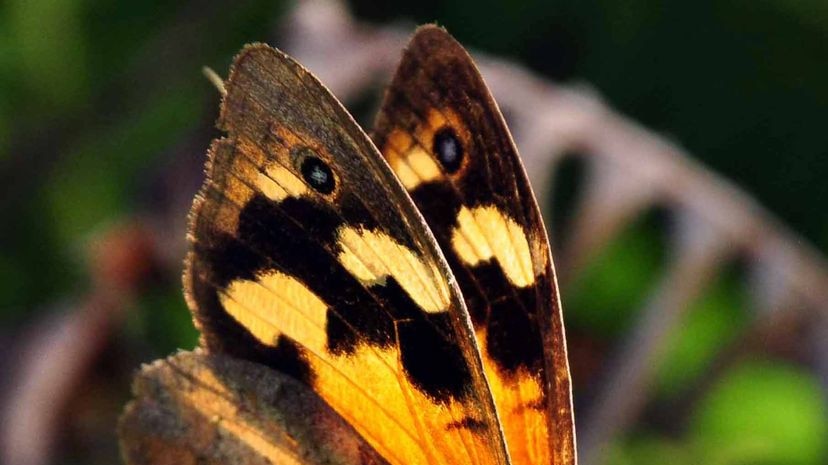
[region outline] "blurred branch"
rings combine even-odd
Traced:
[[[588,177],[581,187],[580,202],[556,261],[563,285],[580,271],[599,250],[620,233],[625,226],[655,204],[667,206],[678,219],[673,226],[672,262],[646,303],[641,319],[623,343],[586,412],[579,415],[578,432],[580,463],[590,465],[599,462],[605,446],[640,415],[667,339],[685,312],[724,265],[736,258],[746,261],[756,320],[745,331],[748,339],[779,330],[773,323],[788,319],[828,319],[828,267],[819,253],[783,226],[741,190],[694,162],[685,151],[613,111],[589,90],[555,85],[512,63],[476,54],[481,70],[506,115],[534,186],[550,186],[555,168],[566,155],[576,153],[587,163]],[[312,70],[343,102],[355,99],[377,81],[377,74],[390,75],[410,29],[398,27],[370,27],[352,21],[339,2],[302,1],[286,24],[282,46]],[[722,355],[732,360],[744,351],[734,348]],[[824,344],[824,335],[812,345]],[[825,364],[825,360],[812,360],[813,364]]]

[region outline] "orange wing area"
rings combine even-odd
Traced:
[[[473,321],[477,341],[513,463],[570,465],[575,462],[574,433],[568,363],[556,282],[546,234],[531,188],[505,123],[469,55],[449,34],[433,25],[420,28],[407,47],[377,119],[374,140],[423,215],[437,239],[460,286]]]
[[[207,169],[207,179],[192,209],[185,285],[187,296],[207,350],[261,363],[304,382],[357,431],[388,463],[395,465],[508,464],[507,454],[466,308],[436,243],[410,199],[370,141],[331,94],[315,78],[288,57],[265,45],[247,46],[235,60],[228,82],[219,125],[228,136],[213,143]]]

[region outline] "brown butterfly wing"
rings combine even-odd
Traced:
[[[235,60],[226,87],[219,125],[228,135],[211,146],[206,180],[192,210],[185,284],[186,293],[207,349],[264,364],[305,382],[393,465],[428,464],[507,464],[505,448],[464,303],[435,241],[407,194],[366,135],[322,84],[286,55],[262,44],[246,47]]]
[[[501,114],[468,53],[444,29],[426,25],[417,31],[405,52],[383,104],[376,125],[374,139],[422,213],[441,246],[464,294],[513,463],[571,465],[575,460],[570,380],[557,286],[544,225],[516,149]]]
[[[387,464],[356,431],[305,385],[286,375],[261,365],[217,354],[208,354],[198,350],[178,354],[144,367],[133,382],[134,401],[129,404],[119,423],[125,462],[134,465],[164,464],[177,465],[192,463],[211,464],[265,465],[269,464],[290,465],[383,465]]]

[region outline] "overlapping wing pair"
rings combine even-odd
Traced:
[[[505,123],[469,55],[442,29],[427,25],[419,29],[406,50],[378,117],[373,143],[323,85],[291,58],[265,45],[249,45],[237,56],[228,79],[219,124],[228,136],[212,143],[205,182],[192,209],[185,283],[186,295],[208,352],[256,362],[299,381],[348,424],[372,453],[330,454],[326,457],[345,463],[430,464],[574,464],[574,442],[568,369],[555,278],[546,235],[533,195]],[[199,404],[245,396],[243,387],[226,382],[221,368],[197,369],[201,355],[187,355],[191,370],[176,370],[180,355],[142,372],[143,386],[156,386],[155,396],[176,398],[178,375],[187,381],[190,392],[219,392],[211,396],[192,396],[165,409],[170,418],[202,418],[227,437],[268,443],[238,449],[278,464],[301,453],[261,434],[242,434],[233,412]],[[148,391],[145,387],[121,423],[131,463],[151,463],[150,447],[129,447],[145,432]],[[181,444],[167,437],[158,444],[198,451],[184,435]],[[225,449],[219,460],[214,451],[198,457],[220,462],[233,456]],[[296,445],[319,437],[284,433]]]

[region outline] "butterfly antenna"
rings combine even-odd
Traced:
[[[220,76],[214,71],[210,68],[206,66],[202,67],[202,71],[205,76],[218,90],[222,96],[226,95],[227,93],[224,82]]]

